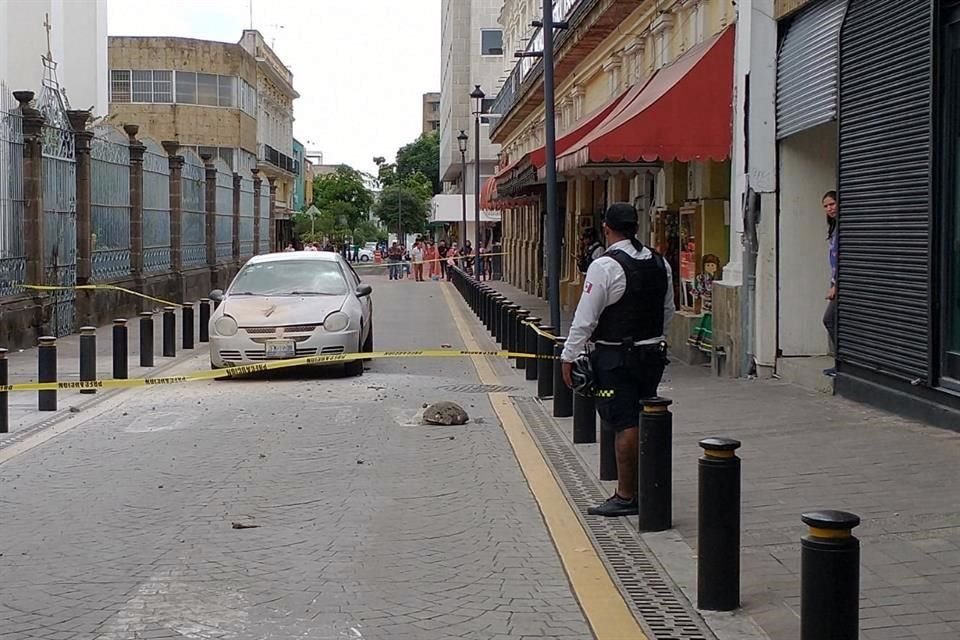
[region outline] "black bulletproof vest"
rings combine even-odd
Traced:
[[[666,269],[663,258],[651,250],[653,257],[649,259],[634,259],[620,249],[609,251],[604,255],[617,261],[623,269],[626,276],[626,288],[620,300],[604,309],[590,340],[619,343],[628,337],[638,341],[659,337],[663,334],[664,301],[667,290],[667,280]]]

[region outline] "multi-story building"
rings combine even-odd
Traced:
[[[554,20],[568,22],[568,29],[557,31],[554,45],[559,219],[563,235],[560,290],[562,304],[573,309],[579,298],[583,279],[575,264],[582,229],[599,228],[602,212],[612,202],[629,201],[641,210],[641,238],[666,256],[676,275],[676,302],[681,311],[673,325],[672,343],[686,360],[704,356],[681,351],[701,319],[703,298],[696,293],[706,266],[728,262],[728,241],[734,50],[734,3],[730,0],[645,0],[597,3],[586,0],[558,0],[554,5]],[[514,63],[492,106],[491,142],[502,145],[502,167],[484,190],[503,211],[507,279],[530,292],[545,295],[544,242],[545,120],[542,58],[524,57]],[[536,6],[526,0],[507,0],[500,15],[508,46],[531,53],[543,52],[541,29],[529,30],[529,22],[540,18]]]
[[[223,160],[235,171],[259,169],[262,177],[274,180],[277,187],[276,204],[281,218],[293,205],[293,193],[297,167],[292,155],[292,100],[297,96],[292,87],[292,77],[256,31],[245,31],[239,44],[171,37],[109,37],[110,103],[109,121],[115,124],[134,123],[140,126],[141,134],[159,140],[178,140],[180,145]]]
[[[431,92],[423,94],[422,99],[422,133],[439,132],[440,128],[440,92]]]
[[[481,142],[479,159],[475,151],[475,102],[469,97],[476,84],[488,95],[480,107],[485,112],[490,109],[502,71],[504,55],[502,30],[497,21],[502,2],[495,0],[442,0],[441,45],[442,84],[440,98],[440,175],[446,193],[459,193],[463,187],[469,195],[475,193],[475,176],[478,171],[482,179],[492,175],[496,169],[499,146],[490,142],[489,133],[491,118],[482,117],[479,137]],[[466,174],[463,175],[457,138],[460,130],[465,130],[470,137],[466,157]]]
[[[263,176],[274,179],[277,188],[276,201],[282,212],[293,207],[293,195],[298,168],[293,158],[293,101],[300,96],[293,86],[293,74],[284,64],[256,30],[244,30],[240,45],[256,60],[257,85],[257,150],[258,166]]]
[[[106,115],[108,105],[107,70],[107,15],[106,0],[96,0],[80,3],[69,0],[0,0],[0,92],[0,108],[13,106],[12,91],[32,91],[39,97],[46,72],[43,59],[48,54],[56,66],[56,80],[73,107],[85,109],[91,107],[95,116]]]

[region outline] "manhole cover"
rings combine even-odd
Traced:
[[[439,390],[461,393],[497,393],[517,391],[516,387],[500,385],[466,384],[464,385],[455,385],[440,387]]]

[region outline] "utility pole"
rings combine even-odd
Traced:
[[[475,192],[474,196],[475,206],[475,245],[473,250],[474,256],[474,276],[479,278],[481,265],[480,260],[481,233],[480,228],[480,193],[481,189],[480,168],[480,158],[481,154],[480,133],[482,105],[485,95],[480,85],[475,85],[475,89],[469,96],[476,101],[475,120],[475,155],[474,159],[475,183]]]
[[[559,333],[561,324],[559,276],[560,268],[562,227],[557,200],[555,108],[554,65],[554,28],[564,29],[568,26],[566,22],[554,24],[553,9],[553,0],[543,0],[543,17],[542,21],[543,43],[543,76],[545,115],[546,207],[548,296],[551,324]]]

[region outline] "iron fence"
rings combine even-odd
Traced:
[[[76,173],[74,135],[68,120],[63,98],[56,86],[45,82],[40,99],[40,109],[46,119],[42,130],[44,230],[44,259],[46,283],[63,287],[50,293],[53,300],[50,328],[56,337],[73,333],[75,323],[76,275],[77,242],[76,227]]]
[[[215,163],[216,169],[216,206],[215,237],[216,261],[221,262],[231,261],[233,254],[232,238],[233,234],[233,198],[234,194],[233,185],[233,174],[224,161],[218,159]]]
[[[252,179],[243,174],[240,181],[240,207],[239,228],[240,258],[248,258],[257,253],[254,244],[254,219],[255,214],[254,205],[254,184]]]
[[[198,155],[190,149],[183,152],[184,161],[181,179],[182,207],[182,219],[181,226],[182,240],[181,247],[183,268],[206,265],[206,215],[205,170],[204,163]]]
[[[91,143],[91,211],[92,237],[91,276],[93,281],[104,281],[126,277],[131,271],[130,232],[131,205],[130,200],[130,158],[128,138],[124,133],[110,126],[102,126],[94,128],[94,137]]]
[[[169,160],[167,155],[158,143],[148,138],[141,141],[146,147],[143,165],[143,271],[150,273],[168,271],[171,265],[170,254],[171,245],[170,226],[169,175]]]
[[[26,263],[24,252],[23,229],[24,202],[23,191],[23,152],[22,123],[20,114],[14,111],[15,107],[10,93],[4,84],[0,83],[0,296],[13,295],[17,290],[16,286],[24,282]]]

